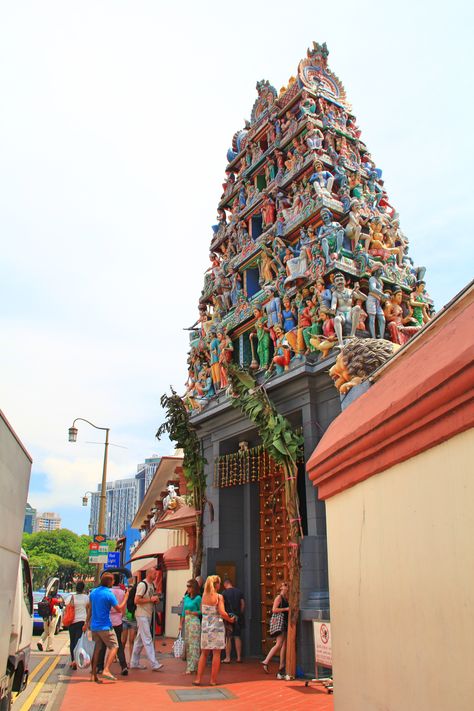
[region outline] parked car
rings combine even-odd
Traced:
[[[52,584],[50,583],[47,589],[42,589],[33,592],[33,631],[38,634],[42,634],[44,627],[43,618],[38,615],[38,602],[44,598],[46,594],[51,592]],[[58,634],[62,628],[62,619],[64,608],[64,601],[68,593],[60,590],[56,595],[63,600],[63,604],[60,607],[59,614],[56,625],[55,634]]]

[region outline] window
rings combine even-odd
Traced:
[[[33,613],[33,599],[32,592],[31,577],[29,565],[27,560],[23,557],[21,558],[22,574],[22,586],[23,598],[27,609],[30,615],[34,614]]]
[[[259,275],[260,277],[258,268],[249,268],[244,271],[245,283],[245,292],[248,298],[250,298],[260,290]]]
[[[262,234],[262,214],[253,215],[251,219],[251,236],[254,241]]]

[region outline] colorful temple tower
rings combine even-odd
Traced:
[[[228,403],[226,364],[232,361],[251,370],[264,385],[276,406],[304,436],[304,453],[297,481],[304,537],[301,549],[301,617],[298,646],[299,662],[310,669],[312,661],[311,627],[305,623],[327,604],[327,575],[325,510],[305,476],[304,465],[325,429],[340,411],[340,399],[327,373],[336,353],[350,337],[386,338],[401,346],[429,320],[433,305],[425,291],[424,268],[415,266],[408,253],[409,241],[400,228],[399,215],[391,204],[381,174],[363,141],[341,82],[327,66],[327,45],[314,43],[287,86],[278,91],[266,80],[259,81],[250,119],[233,137],[210,247],[210,263],[199,300],[199,317],[191,331],[187,388],[183,397],[207,458],[207,499],[214,504],[214,520],[206,519],[204,534],[205,572],[227,572],[244,592],[248,603],[245,653],[258,654],[268,647],[268,618],[277,586],[286,577],[287,523],[281,492],[281,475],[262,448],[255,428]]]

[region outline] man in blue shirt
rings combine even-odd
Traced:
[[[120,606],[115,596],[110,589],[114,581],[114,575],[106,572],[101,577],[101,585],[91,591],[87,608],[87,617],[84,626],[84,631],[90,628],[95,645],[91,666],[93,682],[102,683],[97,674],[97,663],[101,649],[104,645],[108,648],[108,653],[102,676],[107,679],[115,681],[116,677],[111,673],[110,668],[116,657],[118,646],[118,641],[110,619],[110,610],[113,609],[120,613],[124,611],[128,597],[128,590]]]

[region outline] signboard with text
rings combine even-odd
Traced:
[[[331,626],[329,621],[325,621],[313,620],[313,626],[315,650],[315,655],[316,665],[332,668],[332,649]]]
[[[104,569],[116,568],[120,567],[120,554],[119,550],[114,552],[108,552],[107,561],[105,567],[104,565]]]
[[[89,544],[89,563],[101,565],[107,563],[108,559],[108,545],[95,542]]]

